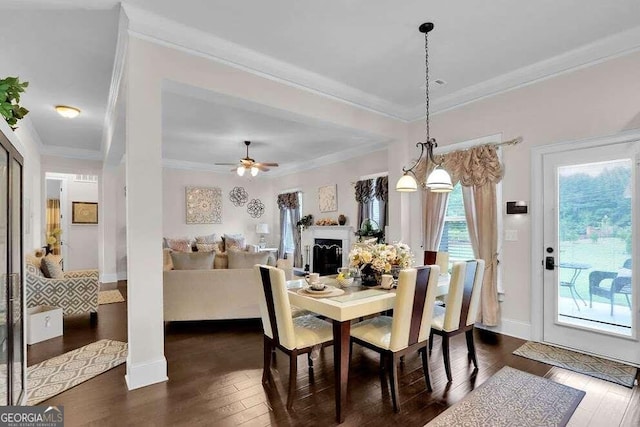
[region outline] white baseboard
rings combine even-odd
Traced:
[[[125,379],[127,384],[128,390],[133,390],[139,388],[166,381],[168,380],[166,359],[163,357],[160,359],[152,362],[135,365],[129,361],[127,356],[126,368],[127,372]]]
[[[120,272],[118,273],[117,274],[117,280],[119,281],[123,280],[127,280],[127,272]]]
[[[100,277],[100,282],[103,283],[113,283],[118,281],[118,275],[115,273],[110,273],[108,274],[101,274]]]
[[[498,333],[526,340],[531,340],[531,324],[529,323],[516,320],[502,318],[500,324],[494,327],[478,324],[477,327]]]

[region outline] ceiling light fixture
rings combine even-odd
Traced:
[[[396,185],[396,190],[402,192],[413,192],[417,191],[417,183],[414,170],[424,156],[426,147],[428,159],[437,166],[435,168],[427,178],[426,187],[433,192],[451,192],[453,188],[450,176],[445,169],[442,168],[441,163],[435,161],[433,155],[433,150],[437,145],[435,138],[430,138],[430,122],[429,109],[430,105],[429,90],[429,67],[428,44],[428,33],[434,29],[434,23],[424,23],[419,27],[419,31],[425,34],[425,58],[426,70],[425,74],[426,78],[425,92],[426,120],[426,142],[417,142],[416,146],[421,148],[420,156],[416,161],[414,165],[409,168],[403,167],[403,175],[398,181]]]
[[[244,166],[241,165],[237,167],[236,171],[239,176],[243,176],[245,172],[245,170]]]
[[[77,117],[81,113],[80,109],[74,107],[63,105],[58,105],[54,107],[56,108],[55,109],[62,117],[71,119]]]

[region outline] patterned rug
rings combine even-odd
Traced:
[[[540,343],[529,341],[513,352],[513,354],[545,363],[615,383],[631,388],[633,387],[637,372],[637,368],[617,362],[556,347]]]
[[[565,426],[584,396],[585,392],[509,367],[504,367],[479,387],[426,425],[430,427],[463,426],[520,427],[557,426]]]
[[[92,378],[125,362],[127,354],[127,343],[105,339],[79,348],[31,366],[27,367],[27,384],[28,396],[27,405],[32,406],[37,404]]]
[[[120,291],[121,290],[114,290],[100,291],[98,297],[98,303],[99,305],[115,303],[124,302],[125,300],[123,296]]]

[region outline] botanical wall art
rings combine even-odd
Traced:
[[[265,205],[258,199],[253,199],[248,203],[247,207],[247,211],[250,215],[250,216],[254,218],[258,218],[262,216],[264,213],[265,209]]]
[[[320,212],[330,212],[337,211],[338,208],[337,203],[337,189],[335,184],[333,185],[319,187],[318,192],[318,203]]]
[[[222,223],[222,192],[220,188],[216,187],[186,187],[186,224],[217,224]]]
[[[229,196],[230,201],[237,207],[243,206],[247,203],[248,199],[248,194],[246,190],[242,187],[236,186],[230,191]]]
[[[98,203],[92,202],[72,202],[72,224],[98,224]]]

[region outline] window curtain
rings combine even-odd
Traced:
[[[486,264],[481,299],[481,323],[490,326],[497,326],[499,318],[499,311],[497,281],[498,245],[496,185],[501,181],[504,173],[503,166],[498,159],[497,148],[493,145],[483,145],[466,150],[451,153],[446,156],[444,167],[452,175],[452,179],[461,181],[466,220],[475,257],[484,260]]]
[[[356,182],[355,187],[355,199],[358,205],[357,220],[357,228],[360,228],[364,220],[370,218],[370,208],[369,204],[374,196],[373,192],[374,182],[373,178],[366,180],[361,180]]]
[[[285,247],[284,236],[289,232],[293,235],[294,248],[293,261],[294,267],[302,267],[301,233],[297,223],[301,218],[299,199],[299,192],[291,192],[278,195],[277,202],[280,212],[280,236],[279,253],[284,255]],[[286,222],[287,213],[289,213],[291,219],[290,223]]]
[[[448,193],[435,193],[427,190],[425,186],[421,185],[422,190],[423,228],[423,250],[437,252],[439,248],[444,229],[445,219],[448,203]],[[420,162],[416,169],[416,174],[420,179],[420,184],[426,184],[426,178],[436,166],[427,157]],[[453,182],[454,186],[457,183]]]
[[[388,176],[381,176],[376,179],[374,195],[379,202],[379,206],[380,230],[384,231],[385,227],[388,222]]]
[[[53,234],[54,230],[58,230],[61,228],[60,219],[60,201],[57,199],[47,199],[46,220],[46,236],[48,237]],[[60,255],[60,246],[58,242],[52,246],[52,253],[56,255]]]

